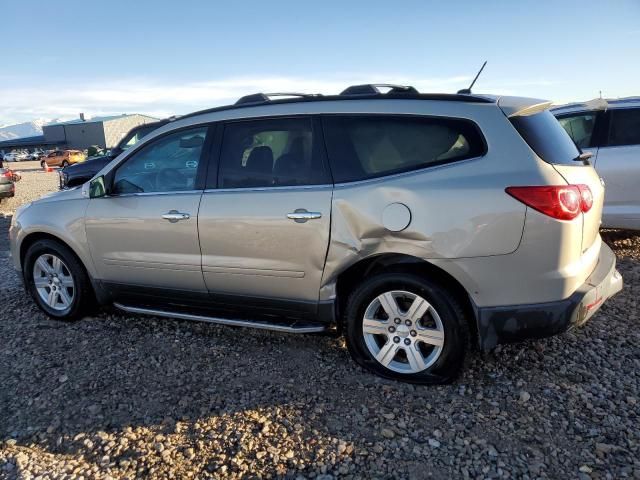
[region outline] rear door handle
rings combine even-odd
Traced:
[[[287,218],[293,220],[297,223],[303,223],[309,220],[314,219],[318,219],[322,217],[321,212],[310,212],[305,209],[296,209],[295,211],[287,214]]]
[[[186,220],[190,218],[190,214],[186,213],[179,212],[176,210],[172,210],[162,215],[162,218],[169,221],[171,223],[175,223],[181,220]]]

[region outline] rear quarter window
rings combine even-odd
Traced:
[[[580,154],[577,146],[569,135],[554,116],[548,109],[532,115],[510,117],[511,122],[521,136],[537,155],[542,159],[548,163],[555,164],[580,165],[574,161]]]
[[[323,118],[323,126],[328,154],[335,182],[339,183],[379,177],[428,167],[485,155],[486,145],[478,127],[471,121],[459,119],[394,116],[353,115],[355,116],[327,116]]]

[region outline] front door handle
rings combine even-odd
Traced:
[[[175,223],[181,220],[186,220],[190,218],[190,214],[186,213],[179,212],[176,210],[172,210],[162,215],[162,218],[169,221],[171,223]]]
[[[303,223],[309,220],[314,219],[318,219],[322,217],[322,214],[319,212],[310,212],[305,209],[297,209],[293,212],[287,214],[287,218],[293,220],[297,223]]]

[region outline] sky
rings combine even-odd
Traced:
[[[484,60],[489,61],[473,92],[548,98],[558,103],[586,100],[599,96],[616,97],[640,95],[640,0],[548,0],[348,1],[251,1],[45,0],[0,0],[0,125],[40,119],[69,119],[83,111],[87,117],[125,113],[141,113],[162,117],[230,103],[246,93],[287,91],[336,94],[349,85],[363,83],[407,83],[425,92],[454,92],[467,86]]]

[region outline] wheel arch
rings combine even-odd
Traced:
[[[461,302],[465,310],[465,315],[469,324],[469,330],[473,336],[472,340],[477,344],[478,335],[477,316],[477,308],[464,286],[452,275],[440,267],[424,259],[405,254],[393,253],[386,253],[365,258],[351,265],[336,277],[336,317],[338,321],[338,330],[342,331],[343,314],[349,294],[353,286],[368,277],[380,273],[408,273],[435,280],[454,294]]]
[[[70,250],[87,271],[88,271],[87,267],[81,257],[70,244],[58,236],[47,232],[34,232],[26,235],[22,240],[20,244],[19,251],[20,265],[24,267],[24,261],[26,253],[31,246],[38,241],[43,240],[51,240],[60,243]]]
[[[72,244],[66,241],[61,237],[52,233],[44,231],[38,231],[27,234],[21,241],[19,247],[19,256],[21,269],[23,267],[26,254],[29,248],[35,243],[40,240],[49,240],[57,242],[67,248],[76,258],[87,274],[98,303],[105,304],[109,302],[109,297],[102,287],[99,281],[95,279],[88,263]]]

